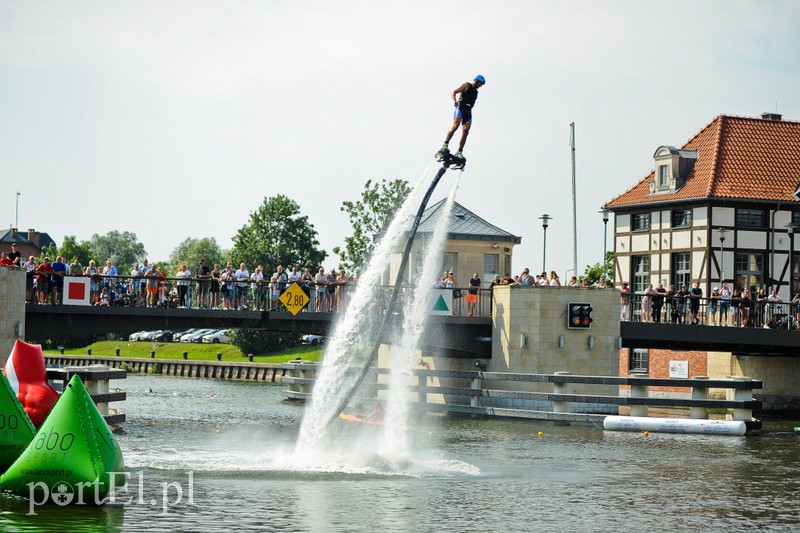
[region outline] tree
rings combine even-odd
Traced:
[[[338,247],[334,249],[334,253],[338,254],[344,266],[349,269],[359,266],[365,266],[374,249],[374,236],[383,233],[412,190],[407,181],[397,179],[389,182],[383,179],[380,183],[368,180],[361,195],[361,200],[356,202],[346,201],[342,204],[341,211],[346,212],[354,231],[352,235],[344,238],[345,244],[344,249]]]
[[[300,344],[300,336],[292,332],[270,331],[254,329],[235,329],[230,331],[230,342],[241,350],[244,357],[249,354],[258,355],[273,353]]]
[[[187,238],[174,249],[170,255],[168,269],[169,273],[177,269],[182,263],[186,263],[189,267],[190,271],[195,272],[200,259],[203,259],[208,267],[212,268],[215,263],[221,263],[223,259],[224,255],[223,251],[216,241],[214,237],[197,239]]]
[[[603,275],[603,267],[599,262],[594,265],[586,265],[583,277],[589,281],[589,283],[593,285],[599,282]],[[613,283],[615,274],[614,271],[614,251],[607,251],[605,261],[606,277],[610,287]]]
[[[82,266],[87,266],[90,259],[95,258],[90,242],[86,241],[78,242],[76,236],[67,235],[58,250],[58,255],[61,255],[66,263],[71,264],[76,257]]]
[[[90,241],[92,249],[94,250],[98,265],[103,265],[106,259],[111,258],[113,264],[117,269],[118,272],[126,272],[135,263],[147,255],[143,244],[138,241],[136,235],[132,232],[121,232],[114,230],[102,236],[95,234],[92,236]]]
[[[259,264],[264,265],[268,277],[280,264],[287,268],[293,265],[312,268],[319,266],[328,254],[318,247],[317,233],[307,216],[301,216],[298,203],[282,194],[274,197],[265,197],[263,203],[255,212],[251,213],[249,222],[239,230],[233,240],[234,244],[230,254],[236,268],[243,261],[251,272]]]

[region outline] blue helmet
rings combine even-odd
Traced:
[[[482,84],[486,84],[486,81],[483,75],[479,74],[475,76],[474,81],[478,81],[482,83]]]

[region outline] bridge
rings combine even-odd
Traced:
[[[111,333],[126,334],[141,330],[201,328],[248,328],[309,334],[327,335],[337,315],[330,313],[304,311],[295,316],[286,311],[270,311],[199,309],[26,305],[26,338],[34,340]],[[797,310],[790,303],[759,307],[755,305],[746,325],[751,327],[726,327],[709,325],[708,299],[699,299],[698,325],[680,316],[681,323],[645,322],[643,318],[653,318],[647,313],[642,313],[642,297],[636,295],[632,300],[630,321],[620,321],[621,348],[636,348],[732,352],[736,355],[800,356],[800,331],[789,328],[796,325],[793,316]],[[485,289],[480,292],[477,308],[479,316],[467,316],[462,300],[454,300],[454,316],[431,316],[428,320],[428,328],[419,347],[426,352],[446,357],[490,358],[493,320],[490,314],[492,293]],[[787,327],[779,329],[762,326],[783,319]],[[668,304],[664,309],[662,320],[675,316]],[[741,326],[741,314],[737,316],[732,326]],[[387,337],[384,342],[391,343],[393,339]],[[544,288],[531,290],[558,290]],[[587,300],[592,296],[588,289]]]
[[[42,306],[27,304],[26,308],[25,335],[27,339],[34,340],[75,337],[111,333],[127,334],[142,330],[204,328],[246,328],[309,334],[327,335],[337,314],[305,311],[295,316],[286,311],[223,310],[159,308],[104,307],[53,305]],[[491,358],[492,317],[440,316],[431,316],[428,321],[427,333],[418,346],[424,351],[446,357]],[[394,339],[387,337],[383,341],[390,344]]]

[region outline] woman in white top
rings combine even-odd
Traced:
[[[641,302],[641,314],[643,322],[652,322],[652,297],[655,293],[655,291],[652,284],[649,284],[645,292]]]
[[[188,279],[192,273],[188,269],[186,264],[181,264],[177,273],[176,273],[178,293],[178,307],[187,307],[187,296],[189,283]]]
[[[557,274],[555,271],[551,271],[550,275],[550,279],[549,283],[551,287],[560,287],[561,283]]]

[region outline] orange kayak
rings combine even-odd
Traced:
[[[343,413],[341,413],[339,418],[345,421],[350,422],[359,423],[378,426],[383,425],[383,420],[362,415]]]

